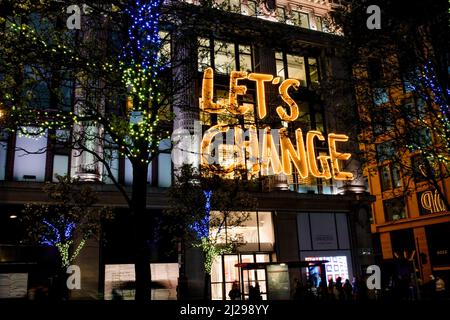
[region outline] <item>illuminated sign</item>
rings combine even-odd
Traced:
[[[283,173],[287,175],[292,175],[292,165],[303,179],[311,175],[318,178],[342,180],[353,180],[353,174],[341,170],[339,160],[346,161],[352,156],[348,153],[342,153],[337,150],[337,143],[348,141],[348,135],[331,133],[326,137],[319,131],[314,130],[306,132],[306,141],[301,129],[295,129],[295,144],[291,141],[286,128],[276,129],[265,127],[259,130],[259,138],[257,128],[253,125],[248,127],[244,134],[244,129],[227,124],[219,124],[211,127],[204,133],[201,144],[201,165],[210,165],[212,156],[213,140],[224,134],[232,138],[231,145],[223,145],[218,148],[226,149],[228,153],[233,154],[234,161],[223,166],[225,170],[230,172],[235,169],[247,168],[253,173],[260,172],[264,175]],[[280,97],[286,106],[280,105],[275,109],[280,119],[287,122],[295,121],[299,116],[299,106],[289,94],[289,88],[298,89],[301,83],[295,79],[286,79],[280,84],[280,78],[268,74],[250,73],[243,71],[231,71],[228,102],[220,101],[214,102],[213,90],[214,86],[214,76],[212,68],[207,68],[203,74],[202,97],[200,101],[200,109],[208,113],[223,114],[243,115],[251,111],[253,104],[238,104],[238,96],[245,95],[247,90],[247,86],[237,83],[241,80],[254,81],[256,86],[257,115],[261,120],[267,116],[267,109],[265,91],[265,83],[279,85],[278,89]],[[316,140],[323,141],[328,140],[328,155],[317,155],[314,146]]]
[[[426,210],[428,214],[429,213],[441,212],[446,210],[445,205],[438,192],[435,190],[433,194],[433,191],[426,191],[421,194],[420,201],[422,208]]]

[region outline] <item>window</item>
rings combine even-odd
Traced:
[[[172,165],[170,152],[171,148],[171,143],[170,139],[165,139],[160,142],[159,148],[161,152],[158,156],[158,187],[170,187],[172,183]]]
[[[211,57],[211,53],[210,40],[205,38],[199,38],[198,41],[198,70],[201,72],[208,67],[212,66]]]
[[[380,168],[379,172],[382,190],[383,191],[385,191],[394,188],[400,187],[402,183],[401,184],[400,170],[398,166],[399,165],[389,164],[381,167]]]
[[[377,157],[379,162],[382,162],[386,160],[392,160],[395,154],[395,145],[393,139],[389,141],[383,142],[379,144],[377,144],[376,149]]]
[[[282,22],[282,23],[286,22],[285,12],[285,8],[283,7],[277,7],[277,20],[278,22]]]
[[[314,17],[316,18],[316,25],[317,31],[323,31],[322,18],[319,16]]]
[[[318,59],[313,57],[306,58],[302,56],[287,54],[280,52],[275,52],[275,59],[277,76],[281,77],[282,81],[286,78],[298,79],[303,87],[307,87],[307,81],[305,63],[305,59],[308,64],[309,77],[310,84],[318,84],[320,77],[320,71],[318,67]]]
[[[300,27],[309,29],[310,27],[309,21],[309,17],[307,13],[297,11],[293,11],[292,14],[292,21],[295,26],[299,26]]]
[[[271,212],[252,212],[248,213],[248,219],[237,225],[236,221],[243,218],[246,213],[238,212],[228,214],[225,230],[221,230],[219,233],[219,238],[218,242],[221,243],[227,242],[234,239],[239,239],[240,242],[245,243],[239,247],[239,251],[254,251],[259,250],[270,251],[273,249],[274,237],[272,218]],[[210,214],[216,216],[217,219],[211,219],[211,221],[220,221],[221,213],[216,211]],[[211,226],[211,234],[216,234],[217,230],[216,227]]]
[[[370,58],[368,61],[368,76],[372,83],[373,84],[377,84],[381,81],[383,77],[382,70],[382,65],[380,60],[378,59]]]
[[[230,300],[228,294],[230,291],[234,282],[237,281],[241,292],[241,299],[248,299],[249,284],[254,286],[257,280],[260,287],[262,300],[267,300],[266,276],[264,269],[251,270],[240,272],[235,264],[242,263],[271,262],[271,254],[267,253],[259,252],[258,253],[246,254],[228,254],[220,256],[216,256],[212,264],[211,277],[211,295],[213,300]]]
[[[171,61],[171,40],[170,33],[166,31],[159,31],[159,35],[161,42],[161,44],[160,49],[158,53],[158,57],[161,61],[163,64],[168,63]]]
[[[432,145],[432,141],[431,132],[429,128],[417,128],[414,130],[409,130],[409,131],[407,136],[410,144],[414,150],[420,149],[421,148],[428,147]]]
[[[387,222],[390,221],[395,221],[397,220],[406,218],[406,211],[404,199],[400,197],[391,199],[384,201],[385,219]]]
[[[214,41],[214,61],[215,71],[219,73],[227,74],[231,73],[232,70],[236,70],[234,44],[226,42],[218,41]]]
[[[301,86],[306,86],[306,76],[304,58],[305,57],[292,55],[286,54],[287,60],[288,78],[291,78],[300,80],[301,84]]]
[[[372,116],[372,126],[374,134],[375,135],[381,135],[387,133],[393,129],[394,120],[392,112],[391,112],[385,108],[372,108],[375,110],[371,110]]]
[[[276,68],[277,76],[281,77],[281,80],[284,80],[286,76],[285,73],[286,73],[284,60],[283,57],[283,53],[279,52],[276,52],[275,55],[276,64]]]
[[[312,85],[318,85],[320,80],[319,73],[318,63],[316,58],[308,58],[309,73],[310,81]]]
[[[248,0],[246,4],[243,3],[241,7],[241,11],[244,15],[256,17],[257,15],[257,5],[255,1],[249,0]]]
[[[380,106],[384,104],[389,102],[389,97],[388,92],[386,88],[373,88],[373,101],[376,106]]]
[[[239,70],[242,71],[252,71],[252,59],[251,46],[245,45],[239,45]]]
[[[8,145],[7,141],[4,141],[0,140],[0,180],[5,180],[6,173],[6,169],[7,155]]]
[[[47,136],[47,132],[35,127],[22,128],[17,134],[16,141],[16,149],[14,159],[14,180],[19,181],[44,181],[45,179]]]
[[[51,77],[51,73],[38,66],[27,65],[24,69],[25,71],[24,78],[24,83],[27,89],[24,94],[30,97],[30,101],[29,105],[33,108],[42,109],[46,109],[50,107],[50,93],[49,86]]]
[[[64,176],[68,174],[69,158],[69,156],[67,155],[59,155],[55,154],[53,158],[53,162],[52,179],[53,182],[57,182],[58,180],[55,175]]]
[[[214,68],[216,73],[227,74],[234,70],[253,71],[253,66],[252,49],[250,45],[237,44],[233,43],[203,38],[199,38],[198,43],[198,69],[201,73],[205,68],[210,67]]]
[[[131,162],[128,158],[125,158],[124,171],[124,181],[125,185],[132,185],[133,181],[133,168]],[[148,169],[147,182],[150,183],[152,182],[152,168],[153,164],[151,163],[150,162]]]

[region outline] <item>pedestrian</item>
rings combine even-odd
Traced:
[[[241,293],[239,288],[239,284],[238,281],[234,281],[232,285],[232,287],[228,294],[231,300],[240,300],[241,298]]]
[[[348,300],[352,300],[353,296],[353,289],[352,285],[349,280],[350,279],[346,279],[344,284],[343,286],[343,290],[345,295],[345,299]]]
[[[437,279],[436,280],[435,285],[436,296],[438,300],[442,300],[444,298],[445,294],[445,284],[444,280],[440,277],[439,276],[435,278]]]

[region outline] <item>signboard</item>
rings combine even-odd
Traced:
[[[28,274],[26,273],[4,273],[0,275],[0,299],[13,298],[24,298],[27,296]]]
[[[273,129],[267,126],[259,130],[253,125],[246,127],[246,132],[240,127],[222,123],[213,126],[204,133],[201,143],[201,164],[205,166],[217,164],[217,158],[212,153],[214,145],[213,141],[223,134],[227,134],[227,143],[219,146],[218,150],[226,150],[227,154],[232,154],[233,160],[220,164],[224,170],[230,172],[236,169],[249,169],[253,173],[260,172],[264,175],[279,174],[291,175],[293,165],[303,180],[310,175],[319,178],[341,180],[353,180],[353,173],[340,170],[340,161],[350,160],[351,154],[338,151],[338,143],[348,142],[348,135],[331,133],[326,138],[320,131],[312,130],[304,134],[300,128],[295,130],[295,142],[291,141],[287,128]],[[288,122],[294,121],[300,116],[299,107],[289,93],[290,88],[297,90],[300,86],[300,82],[295,79],[286,79],[280,84],[280,78],[268,74],[250,73],[243,71],[231,71],[228,101],[214,101],[214,76],[212,68],[207,68],[203,74],[202,97],[200,101],[200,109],[209,113],[220,114],[243,115],[252,111],[253,105],[245,103],[239,104],[238,97],[246,94],[247,86],[237,83],[243,80],[255,82],[256,90],[256,112],[260,120],[267,116],[267,109],[265,93],[266,84],[278,85],[279,95],[284,104],[277,107],[276,111],[281,121]],[[314,146],[316,140],[321,141],[328,140],[328,154],[317,155]]]
[[[418,193],[420,212],[422,214],[427,214],[439,212],[446,211],[445,205],[441,198],[439,194],[436,190],[434,192],[430,190],[429,190],[419,193]]]

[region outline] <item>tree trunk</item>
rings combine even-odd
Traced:
[[[204,300],[211,300],[211,275],[206,272],[205,271],[204,284]]]
[[[135,298],[138,301],[147,301],[151,300],[151,282],[150,259],[150,253],[152,240],[153,228],[153,224],[151,219],[146,219],[147,182],[148,164],[145,163],[141,164],[136,161],[133,166],[132,203],[132,214],[134,226],[134,238],[136,287]]]

